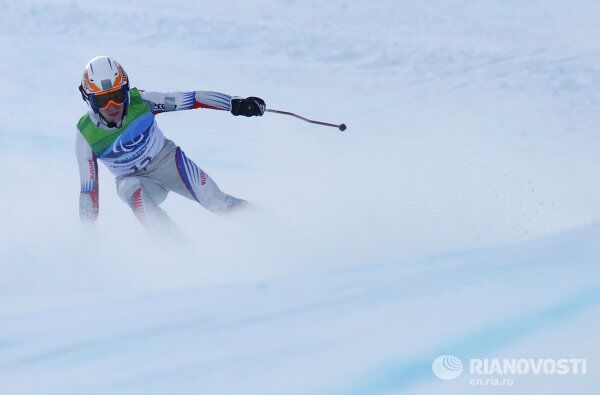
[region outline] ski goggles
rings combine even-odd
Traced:
[[[106,109],[111,103],[111,102],[115,105],[120,105],[126,102],[128,98],[128,89],[127,85],[116,89],[101,93],[97,94],[90,94],[89,99],[92,105],[93,106],[99,109]]]

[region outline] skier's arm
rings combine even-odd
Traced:
[[[156,114],[164,112],[203,108],[228,111],[234,115],[255,116],[262,116],[266,108],[264,101],[257,97],[252,97],[244,98],[231,96],[220,92],[206,91],[172,92],[166,93],[158,92],[140,91],[142,97],[149,105],[153,113]]]
[[[99,209],[99,197],[98,168],[97,159],[93,153],[91,148],[78,131],[76,141],[76,152],[79,169],[81,185],[79,199],[79,207],[80,219],[83,221],[95,221],[98,215]]]

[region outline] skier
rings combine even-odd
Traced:
[[[83,99],[89,107],[89,111],[79,120],[76,147],[81,183],[79,205],[80,217],[85,221],[95,221],[99,211],[99,191],[97,158],[101,160],[116,177],[116,186],[119,197],[130,206],[137,218],[148,228],[175,228],[167,214],[159,207],[170,190],[197,202],[214,213],[225,213],[248,205],[246,201],[224,193],[210,177],[183,153],[182,149],[165,137],[155,121],[155,115],[164,112],[202,108],[229,111],[236,116],[262,116],[265,110],[265,102],[257,97],[240,98],[217,92],[205,91],[173,92],[165,93],[145,91],[130,87],[128,75],[119,63],[111,57],[99,56],[94,58],[86,65],[79,88]]]

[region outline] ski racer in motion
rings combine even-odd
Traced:
[[[180,147],[164,136],[155,119],[158,113],[203,108],[227,111],[236,116],[262,116],[266,107],[264,101],[257,97],[242,98],[216,92],[206,91],[172,92],[167,93],[144,91],[130,86],[128,75],[120,64],[111,57],[99,56],[94,58],[86,65],[79,88],[83,99],[90,109],[77,123],[76,151],[79,166],[81,185],[79,204],[80,218],[85,221],[95,221],[99,212],[98,158],[116,177],[117,194],[130,207],[137,218],[149,229],[176,228],[169,217],[159,206],[171,191],[193,200],[212,212],[220,214],[247,206],[248,202],[222,192],[212,178],[187,157]]]

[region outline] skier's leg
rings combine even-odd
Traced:
[[[119,197],[129,205],[135,215],[146,228],[153,230],[164,230],[177,231],[176,226],[165,212],[158,206],[166,197],[168,191],[150,179],[145,177],[130,176],[117,179],[117,189]]]
[[[220,190],[216,183],[201,169],[192,161],[186,157],[183,151],[178,146],[174,153],[174,168],[177,173],[175,177],[171,177],[172,181],[169,186],[169,189],[188,198],[195,200],[207,209],[215,213],[227,213],[248,205],[246,201],[227,194]]]

